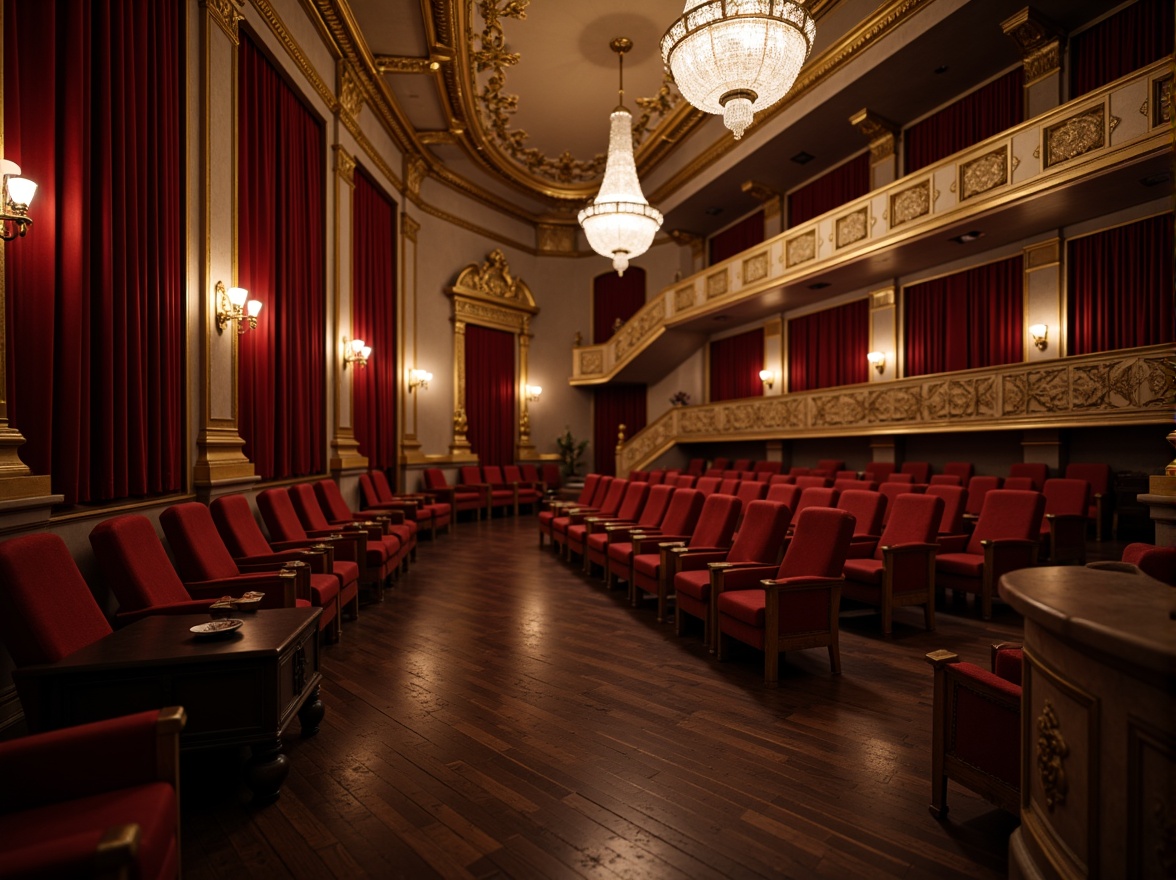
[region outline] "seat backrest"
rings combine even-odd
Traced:
[[[911,484],[891,482],[884,482],[879,486],[878,491],[887,499],[883,513],[883,526],[888,524],[890,515],[893,508],[895,499],[902,494],[910,493],[912,490]]]
[[[717,476],[705,476],[698,479],[694,488],[705,496],[708,496],[718,491],[722,483],[722,478]]]
[[[751,459],[747,458],[742,459],[735,459],[730,465],[730,469],[738,471],[742,471],[751,469]]]
[[[1030,491],[1037,491],[1032,477],[1022,476],[1010,476],[1005,479],[1002,488],[1011,490]]]
[[[779,484],[790,484],[795,485],[797,477],[791,474],[783,474],[777,473],[770,476],[769,481],[769,486],[773,486]]]
[[[1041,462],[1023,462],[1010,465],[1008,477],[1027,477],[1033,480],[1033,486],[1034,490],[1040,490],[1048,476],[1048,466]]]
[[[896,472],[888,475],[883,481],[883,482],[911,484],[915,483],[913,475],[908,473]]]
[[[369,473],[364,473],[359,475],[359,481],[361,493],[362,503],[365,508],[371,508],[380,504],[380,499],[372,479]]]
[[[302,525],[309,531],[325,530],[331,528],[331,523],[320,505],[313,485],[304,483],[287,486],[287,493]]]
[[[601,475],[594,473],[586,475],[580,494],[575,503],[580,506],[585,506],[589,505],[601,480]]]
[[[799,466],[793,466],[789,468],[788,475],[795,477],[797,477],[809,474],[811,469],[807,467]]]
[[[377,469],[369,472],[369,476],[372,481],[377,493],[377,497],[380,502],[390,502],[394,500],[394,494],[385,472],[382,470]]]
[[[1083,479],[1052,478],[1045,481],[1042,492],[1045,499],[1045,513],[1056,515],[1073,515],[1086,516],[1089,507],[1091,490],[1089,483]]]
[[[817,463],[817,468],[835,475],[836,471],[845,470],[846,466],[845,460],[825,459],[820,459]]]
[[[1144,573],[1176,588],[1176,547],[1160,547],[1145,543],[1133,543],[1125,546],[1121,560],[1135,565]]]
[[[929,462],[919,461],[907,461],[902,464],[901,473],[912,475],[912,482],[919,483],[928,483],[931,473],[931,466]]]
[[[896,465],[892,462],[868,462],[865,466],[864,471],[870,478],[880,483],[885,481],[886,478],[893,474],[896,469]]]
[[[598,480],[590,501],[586,505],[598,510],[602,508],[604,500],[611,488],[614,478],[606,475],[601,475]]]
[[[776,484],[770,484],[766,500],[784,504],[789,507],[789,511],[795,510],[800,496],[803,491],[800,487],[790,483],[778,483]]]
[[[728,458],[718,457],[713,460],[711,467],[711,470],[716,470],[720,471],[728,469],[730,466],[730,462]]]
[[[665,480],[665,475],[664,470],[653,470],[649,472],[647,481],[651,486],[663,484]]]
[[[737,494],[741,480],[738,476],[734,478],[724,478],[720,483],[717,492],[719,493],[733,496]]]
[[[1089,483],[1091,493],[1095,495],[1106,495],[1110,489],[1112,472],[1109,464],[1101,463],[1071,463],[1066,468],[1065,477],[1071,479],[1083,479]]]
[[[537,466],[534,464],[528,464],[524,463],[519,466],[524,480],[534,483],[542,482]]]
[[[600,514],[604,516],[616,516],[629,483],[629,480],[614,478],[608,486],[608,490],[598,507]]]
[[[862,479],[857,471],[849,470],[839,470],[834,473],[833,480],[839,480],[843,479],[858,480]]]
[[[744,509],[746,513],[746,505],[755,500],[760,500],[766,497],[768,486],[766,482],[752,480],[741,483],[735,495],[744,505]]]
[[[485,482],[495,486],[501,486],[507,482],[500,466],[485,465],[482,469],[483,478]]]
[[[851,489],[841,492],[836,504],[837,508],[853,515],[855,519],[855,536],[878,535],[882,530],[883,513],[888,499],[877,491]]]
[[[232,577],[241,573],[217,530],[209,508],[198,502],[189,502],[168,508],[161,513],[160,522],[172,551],[177,571],[184,582],[191,582]]]
[[[257,497],[257,504],[270,537],[276,541],[300,541],[307,540],[308,534],[299,517],[286,490],[278,487],[260,492]]]
[[[655,528],[660,526],[673,496],[677,490],[673,486],[665,484],[658,484],[650,487],[644,506],[637,521],[638,528]]]
[[[782,467],[781,462],[775,461],[756,461],[752,469],[758,473],[764,473],[775,474],[780,472]]]
[[[777,573],[777,578],[800,577],[841,577],[854,529],[853,516],[839,509],[824,507],[812,507],[802,511],[796,516],[793,536]]]
[[[878,487],[873,481],[861,480],[854,478],[842,478],[833,480],[833,487],[840,492],[851,490],[877,491]]]
[[[501,467],[504,482],[509,483],[519,483],[524,481],[521,467],[517,465],[506,465]]]
[[[939,497],[944,503],[943,513],[938,529],[939,534],[949,535],[962,534],[964,526],[963,515],[965,510],[968,494],[967,490],[959,486],[933,484],[928,487],[925,494],[932,497]]]
[[[873,557],[879,560],[883,559],[883,547],[914,543],[931,543],[935,541],[943,515],[944,504],[943,499],[935,495],[906,493],[900,495],[895,499],[891,517],[879,540]]]
[[[685,473],[696,476],[700,476],[705,470],[706,464],[705,459],[699,458],[694,458],[690,460]]]
[[[983,554],[982,541],[998,539],[1028,540],[1037,538],[1044,513],[1045,499],[1041,493],[1032,491],[997,489],[987,493],[982,509],[966,551],[972,554]]]
[[[823,488],[831,486],[831,480],[824,476],[808,474],[806,475],[800,475],[796,477],[796,484],[802,488],[817,487]]]
[[[946,462],[943,467],[943,473],[946,474],[960,476],[961,484],[966,487],[974,472],[974,465],[970,462]]]
[[[696,489],[679,489],[674,492],[667,508],[660,527],[663,533],[674,535],[684,535],[692,533],[696,524],[705,499],[704,495]]]
[[[944,473],[940,474],[930,475],[929,485],[936,486],[934,485],[963,486],[963,481],[960,475]]]
[[[764,500],[754,500],[745,505],[743,518],[727,556],[727,562],[757,562],[771,565],[778,559],[791,519],[791,510],[787,505]]]
[[[271,554],[272,549],[257,523],[247,498],[242,494],[220,496],[211,502],[210,511],[215,525],[231,555],[235,557]]]
[[[834,507],[839,493],[835,489],[823,487],[802,488],[794,509],[794,522],[801,512],[810,507]]]
[[[110,634],[111,628],[94,598],[61,537],[55,534],[33,534],[0,542],[0,636],[17,667],[53,663]]]
[[[482,475],[482,469],[478,466],[463,466],[459,468],[459,482],[466,484],[478,484],[484,482]]]
[[[344,521],[352,518],[352,512],[346,503],[336,483],[330,479],[325,479],[314,482],[313,491],[321,511],[329,521]],[[298,505],[296,501],[296,510]]]
[[[706,498],[687,545],[691,547],[710,547],[729,548],[732,540],[742,506],[741,502],[733,496],[717,493]]]
[[[190,601],[191,597],[171,563],[152,523],[144,516],[131,514],[112,518],[97,524],[88,537],[106,584],[118,599],[121,611],[134,611],[148,606]]]
[[[979,515],[987,493],[1000,488],[1002,482],[1000,477],[985,475],[977,475],[972,477],[967,486],[968,494],[967,504],[965,512],[970,515]]]
[[[641,511],[650,490],[649,484],[642,481],[629,481],[616,515],[618,519],[625,521],[636,521]]]
[[[542,479],[549,490],[558,489],[562,483],[560,471],[558,464],[552,463],[544,463],[542,466]]]
[[[427,468],[423,471],[425,487],[432,490],[440,490],[449,488],[447,481],[443,472],[440,468]]]

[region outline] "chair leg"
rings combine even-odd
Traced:
[[[774,685],[778,683],[779,662],[780,658],[779,645],[779,595],[773,590],[767,590],[765,600],[764,663],[764,683],[768,685]]]

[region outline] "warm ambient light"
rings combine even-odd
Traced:
[[[804,7],[793,0],[686,0],[683,15],[671,25],[661,40],[662,57],[684,99],[707,113],[722,114],[724,123],[738,141],[752,121],[754,113],[772,106],[789,91],[811,50],[815,36],[815,23]]]
[[[759,372],[759,378],[764,385],[769,389],[773,388],[775,376],[774,372],[770,370],[765,369],[760,371]]]
[[[343,368],[346,370],[349,364],[354,364],[361,368],[366,367],[370,355],[372,351],[372,347],[365,344],[365,341],[361,339],[354,339],[349,341],[345,338],[344,341],[344,349]]]
[[[1034,344],[1039,350],[1043,350],[1047,347],[1048,325],[1039,323],[1030,325],[1028,329]]]
[[[526,399],[529,402],[536,402],[540,397],[542,393],[542,387],[537,385],[525,385]]]
[[[428,390],[428,384],[433,378],[433,374],[427,370],[417,369],[413,368],[409,373],[409,378],[408,389],[410,394],[417,388],[424,390]]]
[[[28,215],[28,209],[38,185],[31,180],[19,176],[21,172],[19,165],[4,158],[0,163],[0,172],[3,176],[2,192],[0,196],[2,207],[0,218],[3,222],[0,238],[7,241],[24,236],[32,222]]]
[[[215,288],[217,299],[217,331],[222,334],[225,327],[232,321],[238,322],[237,330],[238,334],[257,327],[257,318],[263,304],[258,300],[249,298],[247,290],[239,287],[225,288],[223,282],[217,281]]]
[[[884,352],[878,351],[872,351],[867,354],[867,359],[870,364],[880,375],[885,369],[886,356]]]

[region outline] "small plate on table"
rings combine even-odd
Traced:
[[[231,618],[223,618],[194,626],[189,629],[196,636],[205,638],[226,635],[235,631],[243,625],[243,620]]]
[[[240,611],[255,611],[260,605],[264,596],[261,594],[247,594],[238,599],[234,599],[232,604]]]

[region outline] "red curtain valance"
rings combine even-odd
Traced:
[[[788,321],[788,338],[789,390],[795,392],[868,382],[869,310],[868,300],[862,299]]]

